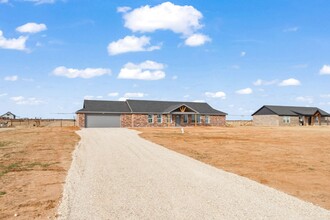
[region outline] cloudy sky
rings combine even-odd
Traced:
[[[274,1],[244,0],[231,1],[223,0],[204,1],[200,0],[179,0],[170,2],[155,0],[146,1],[56,0],[0,0],[0,114],[10,111],[21,117],[33,117],[54,118],[65,117],[72,118],[74,114],[57,114],[61,113],[72,113],[81,108],[84,99],[119,100],[131,99],[164,100],[205,101],[215,108],[228,113],[231,119],[244,119],[264,104],[283,105],[316,106],[330,112],[330,0],[278,0]]]

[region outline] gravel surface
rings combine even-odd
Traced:
[[[65,185],[63,199],[58,210],[59,215],[58,219],[232,219],[330,219],[330,211],[326,210],[245,178],[215,168],[147,141],[139,137],[136,131],[125,129],[84,129],[78,132],[82,139],[74,153],[73,160]]]

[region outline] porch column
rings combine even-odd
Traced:
[[[195,128],[197,125],[197,116],[196,112],[194,116],[195,118]]]

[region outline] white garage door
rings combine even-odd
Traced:
[[[97,114],[88,114],[90,115],[86,115],[86,127],[89,128],[93,128],[112,127],[119,127],[121,126],[120,119],[120,115],[115,115],[101,114],[103,115]]]

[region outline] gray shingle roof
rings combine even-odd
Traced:
[[[158,101],[136,100],[129,100],[121,102],[122,101],[110,101],[88,100],[84,100],[84,105],[83,109],[78,110],[77,113],[98,113],[102,112],[105,113],[143,113],[164,114],[169,113],[174,110],[182,106],[183,105],[194,111],[195,111],[199,114],[220,115],[226,115],[226,113],[217,110],[213,108],[207,103],[187,102],[169,101]]]
[[[201,114],[212,114],[225,115],[226,113],[213,109],[211,106],[206,103],[188,102],[166,101],[155,101],[127,100],[127,101],[133,112],[138,113],[169,113],[171,107],[173,108],[182,106],[183,105],[187,106],[187,107],[196,111]]]
[[[261,109],[266,108],[273,112],[273,113],[278,115],[281,116],[296,116],[301,115],[310,116],[314,115],[318,110],[322,116],[330,116],[329,113],[326,112],[316,107],[307,107],[289,106],[279,106],[269,105],[265,105],[254,113],[251,115],[258,115],[258,113]]]
[[[118,101],[109,101],[91,100],[84,100],[84,104],[83,109],[78,110],[77,113],[93,113],[91,112],[100,113],[130,113],[131,111],[129,107],[126,102]]]

